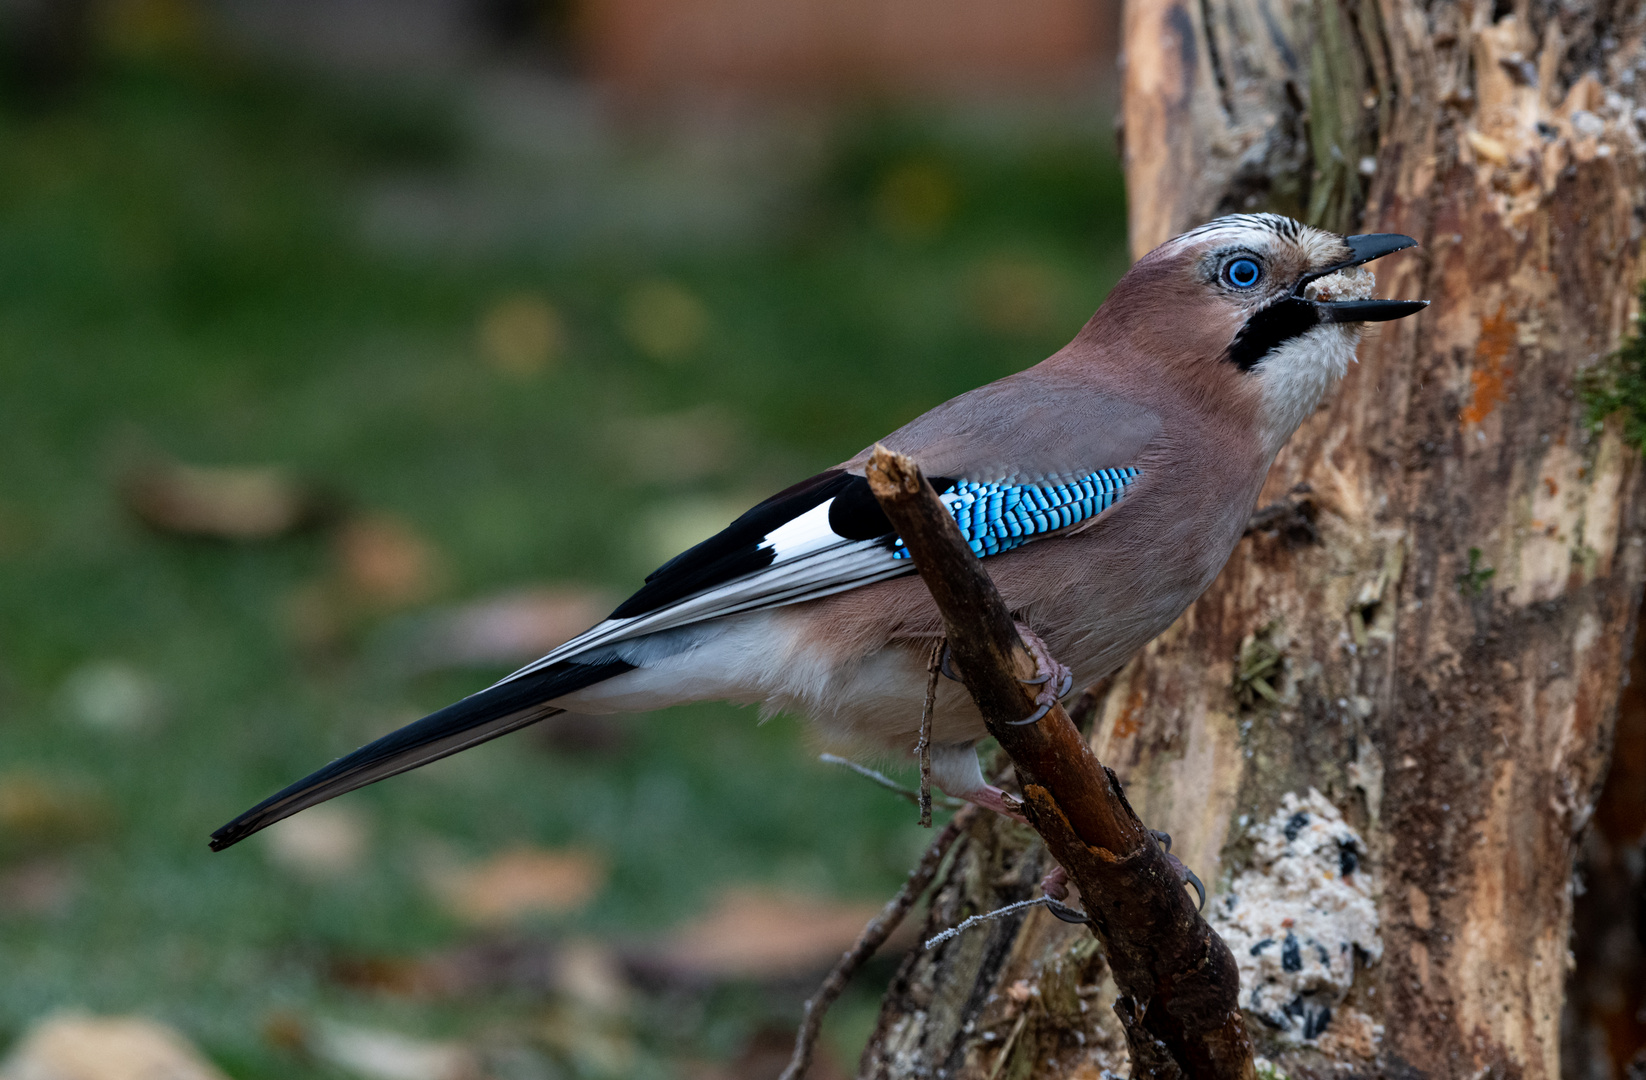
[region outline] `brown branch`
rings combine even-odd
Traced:
[[[778,1080],[801,1080],[810,1065],[824,1016],[856,972],[884,943],[931,883],[945,856],[975,815],[977,808],[969,806],[957,813],[934,839],[899,891],[865,927],[852,947],[844,953],[813,996],[805,1003],[802,1022],[797,1033],[791,1060]]]
[[[919,767],[919,787],[918,791],[919,825],[925,829],[932,826],[931,773],[931,730],[943,650],[945,643],[940,639],[932,648],[928,661],[928,678],[916,751]]]
[[[1179,1074],[1197,1080],[1251,1080],[1255,1075],[1251,1049],[1238,1008],[1239,974],[1227,947],[1200,917],[1171,863],[1127,803],[1115,775],[1099,763],[1060,704],[1034,724],[1018,725],[1034,711],[1038,686],[1021,681],[1037,676],[1036,663],[1021,640],[1007,607],[950,514],[912,460],[877,446],[865,470],[870,486],[906,546],[941,613],[952,664],[975,701],[989,729],[1015,765],[1024,795],[1024,812],[1077,887],[1134,1023],[1127,1028],[1138,1076],[1171,1074],[1155,1050],[1162,1047]]]

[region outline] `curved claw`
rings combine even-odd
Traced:
[[[1035,678],[1019,678],[1019,682],[1026,685],[1042,685],[1049,681],[1051,677],[1050,673],[1042,674]]]
[[[1072,689],[1074,681],[1072,673],[1066,671],[1057,691],[1057,697],[1061,699],[1069,694]]]
[[[1043,899],[1043,903],[1053,915],[1062,921],[1069,923],[1082,924],[1089,924],[1091,920],[1087,914],[1048,897]]]
[[[1187,871],[1186,883],[1193,886],[1198,896],[1199,900],[1197,911],[1203,911],[1206,901],[1206,891],[1200,879],[1191,871]]]
[[[952,681],[963,682],[950,665],[950,649],[945,641],[939,663],[939,672]]]
[[[1172,845],[1172,839],[1169,833],[1161,830],[1149,830],[1152,835],[1162,847],[1165,852],[1170,853]]]
[[[1039,706],[1033,714],[1026,718],[1020,721],[1010,722],[1010,726],[1026,726],[1036,723],[1048,713],[1055,702],[1048,702]]]

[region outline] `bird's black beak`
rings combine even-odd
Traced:
[[[1383,300],[1309,301],[1303,294],[1304,287],[1314,281],[1341,270],[1361,265],[1395,252],[1417,246],[1416,239],[1400,234],[1360,234],[1343,238],[1351,253],[1349,258],[1301,278],[1294,291],[1294,297],[1312,305],[1316,310],[1319,321],[1325,323],[1356,323],[1389,321],[1415,314],[1429,305],[1428,301]]]

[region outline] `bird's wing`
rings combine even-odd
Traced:
[[[947,476],[980,481],[1010,481],[1083,474],[1097,470],[1137,465],[1142,449],[1162,432],[1160,415],[1128,398],[1094,391],[1090,382],[1042,364],[965,393],[931,410],[879,441],[888,448],[913,457],[928,476]],[[860,474],[872,450],[870,445],[844,466]]]
[[[1156,414],[1129,403],[1093,394],[1088,387],[1048,395],[1026,413],[1021,389],[1004,380],[951,401],[886,438],[885,445],[914,457],[955,514],[963,534],[979,557],[992,555],[1090,521],[1117,500],[1140,473],[1135,464],[1143,447],[1161,430]],[[762,502],[721,532],[660,567],[608,619],[505,679],[504,683],[623,640],[741,612],[816,599],[910,572],[913,566],[861,474],[868,450],[839,468],[821,473]]]

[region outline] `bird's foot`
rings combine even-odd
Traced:
[[[991,785],[987,785],[982,788],[961,796],[965,800],[1006,817],[1021,824],[1027,824],[1027,820],[1022,811],[1022,802],[1007,792]]]
[[[1172,840],[1170,834],[1160,830],[1151,830],[1150,834],[1160,845],[1170,866],[1176,874],[1179,881],[1194,888],[1198,897],[1198,910],[1203,910],[1206,900],[1206,891],[1202,882],[1180,859],[1171,854]]]
[[[1194,888],[1199,898],[1198,908],[1203,911],[1206,898],[1205,888],[1199,878],[1176,857],[1170,854],[1171,839],[1169,834],[1156,830],[1151,830],[1152,835],[1165,851],[1168,863],[1183,883]],[[1068,873],[1062,865],[1056,865],[1042,877],[1040,884],[1041,892],[1053,901],[1062,902],[1070,897],[1071,883]]]
[[[1019,680],[1028,685],[1037,685],[1043,687],[1035,700],[1036,710],[1024,720],[1014,722],[1014,727],[1036,723],[1049,712],[1056,703],[1072,689],[1073,675],[1069,669],[1054,659],[1044,641],[1022,622],[1016,622],[1015,626],[1026,647],[1036,663],[1036,678]]]

